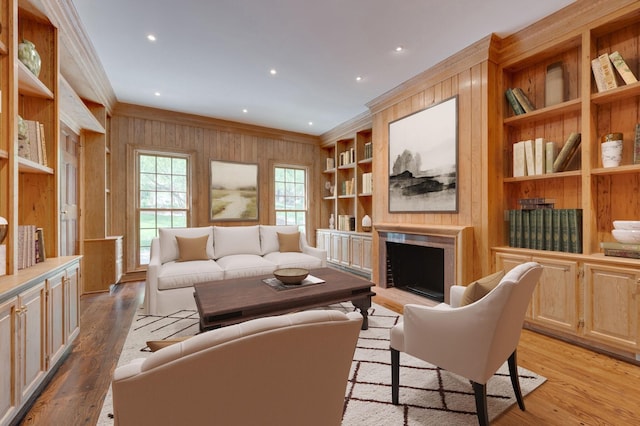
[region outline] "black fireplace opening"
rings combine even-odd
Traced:
[[[386,241],[387,257],[387,283],[397,288],[412,292],[440,302],[444,302],[444,257],[445,251],[441,248],[391,242]]]

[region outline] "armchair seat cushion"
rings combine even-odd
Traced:
[[[197,283],[224,279],[224,272],[221,267],[212,260],[197,260],[186,262],[168,262],[164,264],[158,276],[158,290],[165,290],[190,287]]]
[[[222,257],[217,260],[218,265],[224,270],[224,278],[229,279],[270,274],[276,269],[276,264],[258,255],[250,254],[236,254]]]

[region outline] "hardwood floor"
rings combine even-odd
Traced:
[[[524,329],[518,350],[518,364],[547,377],[548,381],[525,398],[527,411],[521,412],[516,405],[495,420],[492,425],[640,425],[640,393],[637,388],[640,381],[640,367]],[[94,425],[98,418],[107,389],[133,315],[143,296],[144,283],[138,282],[119,285],[110,293],[88,295],[81,297],[81,332],[68,358],[22,421],[22,425]],[[425,299],[396,289],[376,288],[375,302],[399,312],[406,303],[434,304]]]

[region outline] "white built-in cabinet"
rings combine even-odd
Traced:
[[[372,270],[372,233],[341,231],[326,229],[318,229],[316,233],[316,242],[317,248],[327,251],[327,260],[330,265],[334,265],[370,278]]]
[[[10,424],[62,359],[79,332],[79,256],[60,257],[29,268],[29,273],[24,275],[19,286],[11,286],[6,282],[0,281],[0,363],[3,367],[0,373],[0,425]]]

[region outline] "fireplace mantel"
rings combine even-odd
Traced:
[[[473,257],[473,226],[444,225],[402,224],[394,223],[375,223],[374,228],[378,235],[380,241],[378,245],[379,253],[379,284],[384,287],[383,278],[386,274],[386,242],[401,239],[411,243],[413,235],[414,244],[446,248],[450,258],[446,261],[450,266],[451,270],[445,272],[445,302],[449,301],[449,288],[453,285],[465,285],[471,281],[473,273],[472,268],[474,262],[464,261]]]

